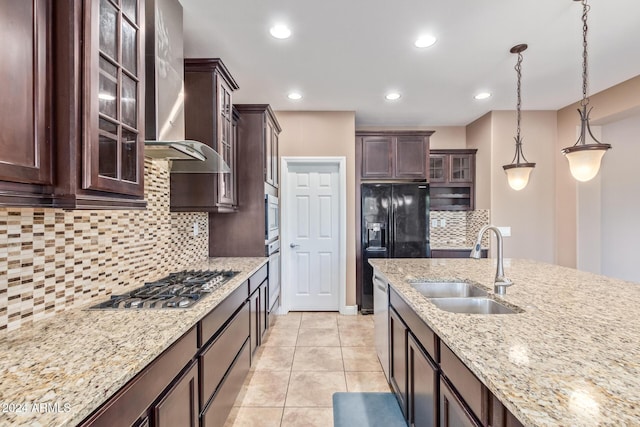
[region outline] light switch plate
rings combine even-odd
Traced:
[[[436,219],[432,219],[431,222],[431,227],[433,228],[437,228],[438,226],[438,220]]]
[[[193,225],[193,235],[194,237],[198,236],[199,232],[198,222],[194,222]]]
[[[443,217],[440,221],[440,226],[442,227],[446,227],[446,221]]]
[[[511,227],[497,227],[500,231],[503,237],[507,237],[511,236]]]

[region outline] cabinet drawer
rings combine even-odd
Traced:
[[[262,283],[267,277],[268,273],[268,265],[266,264],[256,272],[249,280],[249,290],[247,296],[252,294]]]
[[[207,408],[203,412],[201,416],[201,427],[222,427],[225,423],[228,415],[232,408],[236,398],[241,389],[250,368],[250,354],[249,341],[246,340],[241,350],[229,371],[222,384]]]
[[[440,365],[443,373],[448,379],[469,407],[478,418],[482,419],[483,400],[487,397],[482,383],[475,376],[460,360],[444,343],[441,343],[441,360]]]
[[[242,309],[238,312],[227,326],[222,332],[204,351],[200,357],[200,370],[201,374],[200,383],[200,399],[201,407],[203,407],[217,388],[245,341],[249,335],[249,304],[246,302]]]
[[[119,425],[132,425],[140,416],[173,380],[195,355],[196,351],[196,329],[192,328],[119,391],[105,404],[80,425],[93,427],[102,426],[109,427]]]
[[[220,329],[232,316],[235,311],[245,302],[248,296],[248,281],[246,281],[241,285],[221,303],[199,322],[198,327],[198,347],[203,347]]]
[[[437,362],[439,360],[437,351],[438,345],[438,340],[437,336],[397,293],[392,287],[389,287],[390,291],[390,303],[394,308],[419,342],[421,344],[432,359]]]

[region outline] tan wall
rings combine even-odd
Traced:
[[[579,106],[579,101],[562,109],[557,112],[557,134],[556,147],[554,154],[556,169],[555,195],[556,203],[555,221],[556,247],[556,263],[564,266],[575,267],[577,262],[577,235],[576,230],[577,212],[576,208],[577,184],[570,174],[567,161],[563,157],[559,150],[575,143],[576,135],[576,128],[579,124],[579,117],[576,110]],[[590,105],[594,107],[591,116],[592,123],[602,125],[626,118],[640,111],[640,75],[631,79],[591,96]]]
[[[466,126],[436,126],[404,127],[396,127],[360,126],[356,130],[380,131],[381,130],[431,130],[436,132],[430,137],[430,149],[462,149],[467,148],[466,135]]]
[[[355,272],[356,272],[355,259],[356,246],[355,237],[355,112],[319,112],[277,111],[276,116],[282,128],[279,140],[280,156],[346,156],[347,206],[347,251],[346,255],[347,263],[347,292],[346,305],[356,305]]]
[[[537,163],[528,184],[524,189],[517,191],[510,188],[502,166],[511,163],[515,152],[516,115],[515,111],[492,111],[492,136],[493,140],[492,153],[491,221],[494,225],[511,227],[511,236],[505,238],[504,253],[506,257],[534,259],[545,262],[553,262],[555,245],[554,233],[555,229],[554,206],[554,153],[556,133],[556,111],[522,111],[521,135],[523,139],[523,151],[528,161]]]
[[[511,163],[515,150],[514,142],[516,117],[515,111],[491,111],[467,126],[466,138],[468,148],[474,148],[478,150],[476,157],[476,209],[490,209],[491,224],[498,226],[511,227],[511,236],[504,238],[504,252],[506,257],[534,259],[553,263],[554,257],[554,174],[553,151],[555,147],[556,111],[522,111],[521,134],[523,138],[523,151],[528,160],[537,164],[526,188],[520,191],[514,191],[509,186],[502,166]]]

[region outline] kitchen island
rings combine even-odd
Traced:
[[[505,273],[514,283],[504,296],[491,296],[497,300],[515,308],[519,313],[482,315],[458,314],[441,310],[409,284],[416,281],[459,280],[475,284],[492,294],[496,259],[373,259],[370,263],[417,315],[512,414],[525,426],[640,426],[640,285],[553,265],[527,260],[505,260]]]
[[[0,425],[59,426],[75,426],[100,406],[199,322],[266,264],[267,258],[214,258],[192,265],[190,269],[232,270],[239,272],[232,279],[190,308],[184,309],[112,310],[86,310],[90,306],[109,297],[99,297],[82,308],[72,309],[57,314],[51,319],[43,320],[9,333],[0,342]],[[140,282],[124,288],[123,292],[139,287]]]

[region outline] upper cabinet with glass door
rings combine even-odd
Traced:
[[[84,104],[86,108],[84,119],[83,160],[83,188],[142,197],[143,191],[143,122],[144,118],[142,96],[144,68],[143,63],[142,18],[144,14],[142,9],[144,2],[140,0],[93,0],[88,2],[85,14],[85,56]]]

